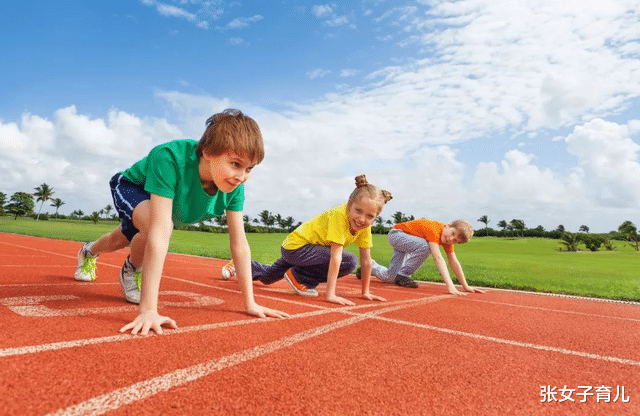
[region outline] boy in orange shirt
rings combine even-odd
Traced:
[[[465,293],[458,291],[451,280],[447,266],[439,248],[441,244],[448,258],[450,267],[466,292],[484,293],[483,291],[470,287],[467,283],[461,266],[454,252],[454,244],[466,243],[473,235],[473,228],[467,221],[459,220],[446,224],[437,221],[426,219],[418,219],[397,224],[391,229],[388,235],[389,242],[394,249],[389,268],[380,265],[373,261],[373,269],[371,274],[386,282],[395,282],[398,286],[417,288],[419,284],[411,279],[411,275],[420,268],[429,255],[433,255],[435,265],[448,288],[449,293],[457,295],[465,295]]]

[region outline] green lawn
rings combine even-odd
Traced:
[[[557,251],[558,240],[530,238],[523,239],[476,237],[466,244],[457,246],[456,252],[470,284],[477,286],[527,290],[624,300],[640,301],[640,274],[638,270],[640,254],[629,247],[617,242],[616,251],[581,252],[571,253]],[[31,219],[19,219],[15,222],[12,217],[0,217],[0,231],[78,241],[90,241],[113,229],[118,223],[112,222],[94,224],[86,221],[50,220],[37,222]],[[171,238],[170,251],[174,252],[221,258],[230,258],[228,235],[176,230]],[[287,234],[247,234],[254,260],[271,263],[280,256],[280,244]],[[387,266],[393,253],[385,235],[374,235],[373,259]],[[413,277],[418,280],[442,281],[430,257],[425,264]],[[358,249],[352,244],[347,249],[357,255]]]

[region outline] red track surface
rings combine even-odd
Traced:
[[[372,292],[388,298],[386,303],[359,300],[359,283],[352,275],[338,281],[338,293],[356,302],[356,307],[342,307],[324,302],[322,297],[312,300],[295,295],[284,283],[268,286],[254,284],[257,302],[292,314],[291,320],[259,320],[244,314],[237,282],[220,279],[221,260],[175,255],[167,257],[161,291],[161,313],[174,317],[181,329],[144,337],[118,333],[118,329],[135,317],[136,307],[125,302],[116,276],[127,251],[100,256],[97,281],[88,284],[72,280],[79,243],[4,234],[0,234],[0,415],[80,414],[207,414],[270,415],[279,414],[342,415],[640,415],[640,305],[499,291],[456,297],[448,295],[443,285],[425,284],[414,290],[372,281]],[[556,396],[541,394],[551,388]]]

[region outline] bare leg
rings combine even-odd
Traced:
[[[129,242],[122,232],[121,227],[120,225],[110,233],[105,234],[92,243],[91,248],[91,253],[96,256],[97,256],[103,253],[111,252],[119,250],[128,246]]]
[[[150,200],[145,200],[136,206],[133,212],[133,221],[134,225],[139,231],[134,237],[131,242],[130,262],[137,268],[142,266],[147,237],[150,221]]]

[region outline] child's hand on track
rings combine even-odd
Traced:
[[[464,291],[472,293],[478,293],[483,294],[486,292],[483,290],[479,290],[481,289],[470,287],[468,287],[464,289],[466,290]]]
[[[383,302],[387,300],[386,299],[376,295],[374,295],[370,293],[367,293],[362,295],[362,298],[368,300],[374,300]]]
[[[288,313],[273,309],[267,308],[257,304],[247,307],[247,313],[250,315],[262,318],[272,317],[275,318],[286,318],[291,316]]]
[[[449,292],[451,294],[461,296],[466,296],[466,293],[458,291],[456,288],[452,288],[454,289],[450,289]]]
[[[327,296],[326,300],[329,302],[348,306],[355,306],[355,303],[349,300],[336,295],[331,295],[333,296]]]
[[[138,315],[133,322],[130,323],[121,328],[119,332],[125,332],[131,329],[131,334],[135,335],[139,333],[142,335],[147,335],[151,329],[158,334],[163,334],[162,325],[167,325],[176,330],[178,327],[175,321],[168,317],[159,315],[157,311],[148,311]]]

